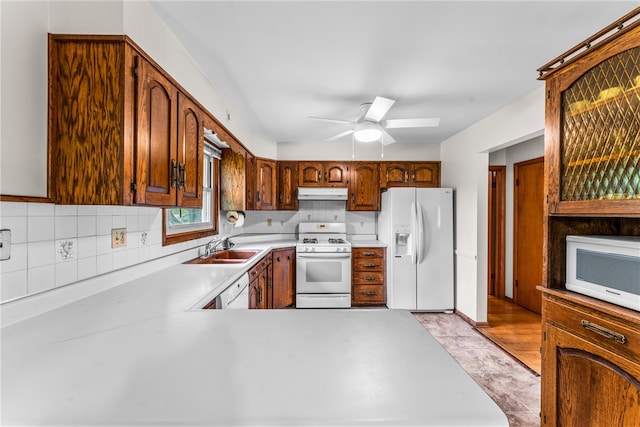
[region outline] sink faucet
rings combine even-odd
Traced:
[[[222,248],[223,250],[227,250],[233,247],[235,245],[229,240],[229,236],[221,239],[219,238],[215,238],[208,242],[205,247],[205,251],[202,257],[205,258],[215,253]]]

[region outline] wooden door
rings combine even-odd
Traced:
[[[278,191],[278,195],[277,210],[298,210],[298,200],[297,196],[298,180],[298,162],[284,161],[278,163],[278,183],[277,187]]]
[[[503,299],[505,295],[505,215],[506,211],[505,206],[506,190],[505,186],[506,180],[506,166],[490,166],[488,177],[488,278],[488,295]]]
[[[324,181],[323,174],[323,166],[322,162],[299,162],[299,179],[298,183],[300,187],[318,187],[322,185]]]
[[[171,206],[176,204],[176,198],[178,167],[176,138],[177,106],[177,90],[174,85],[148,62],[140,60],[139,95],[137,106],[137,113],[138,121],[136,143],[136,180],[137,184],[136,197],[136,203],[141,204],[161,206]]]
[[[323,162],[324,176],[324,185],[328,186],[337,187],[347,187],[349,178],[349,169],[347,164],[342,162]]]
[[[543,231],[544,189],[543,185],[544,171],[544,158],[540,158],[514,164],[514,272],[514,302],[519,305],[536,313],[541,314],[541,292],[535,288],[542,284],[543,256]]]
[[[277,202],[276,196],[277,192],[276,188],[277,166],[276,161],[267,159],[257,158],[255,162],[256,166],[256,200],[255,209],[260,210],[275,210]]]
[[[295,248],[285,248],[273,250],[272,285],[272,308],[276,309],[290,306],[294,304],[295,296]]]
[[[193,101],[183,94],[179,92],[178,101],[178,145],[177,149],[178,167],[177,205],[183,207],[202,208],[202,193],[204,160],[203,113]]]
[[[352,162],[351,165],[349,185],[349,197],[347,205],[347,210],[354,211],[376,211],[380,210],[380,187],[379,183],[380,179],[379,167],[379,163],[373,162]]]
[[[409,165],[409,185],[417,187],[440,187],[440,162],[411,162]]]
[[[408,185],[409,165],[405,162],[381,162],[381,188],[400,187],[404,187]]]

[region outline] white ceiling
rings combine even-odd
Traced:
[[[188,1],[150,0],[153,7],[197,62],[232,108],[257,136],[277,142],[318,142],[349,129],[350,125],[310,120],[308,116],[354,120],[358,118],[360,104],[371,101],[378,95],[397,100],[386,118],[441,117],[438,128],[394,129],[388,132],[400,143],[438,143],[543,84],[537,77],[536,69],[638,6],[640,1],[362,1]]]

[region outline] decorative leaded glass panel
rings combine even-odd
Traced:
[[[569,201],[613,199],[640,199],[640,46],[621,53],[601,63],[586,73],[562,94],[561,201]]]

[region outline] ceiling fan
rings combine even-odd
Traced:
[[[395,102],[395,100],[377,96],[372,103],[363,103],[360,107],[361,115],[356,121],[315,117],[308,117],[312,119],[337,123],[351,124],[355,125],[354,128],[338,134],[325,140],[326,141],[332,141],[353,134],[354,139],[361,142],[369,142],[380,141],[383,145],[387,145],[397,142],[385,129],[404,128],[427,127],[435,127],[439,125],[440,118],[393,119],[387,120],[383,120],[386,115]]]

